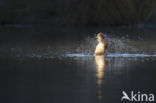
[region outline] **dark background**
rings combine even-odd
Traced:
[[[156,22],[156,1],[154,0],[0,0],[0,23],[1,25],[6,24],[51,24],[57,26],[89,26],[117,26],[121,25],[138,24],[152,24]]]
[[[114,44],[110,44],[112,40],[118,39],[120,43],[114,43],[118,44],[117,48],[121,46],[122,39],[126,41],[131,40],[139,40],[140,42],[134,45],[138,49],[141,45],[143,49],[142,51],[145,51],[144,47],[147,46],[153,49],[147,49],[148,51],[155,50],[155,43],[154,43],[156,36],[155,37],[156,17],[156,0],[0,0],[0,37],[1,55],[12,49],[18,50],[14,48],[23,48],[22,51],[27,51],[26,48],[28,49],[36,47],[41,48],[48,48],[48,45],[52,46],[52,48],[58,52],[64,50],[69,51],[76,50],[75,47],[79,47],[81,45],[87,50],[91,50],[86,47],[90,47],[92,52],[93,51],[97,42],[96,37],[97,32],[103,32],[108,40],[110,38],[109,44],[114,48]],[[133,45],[134,41],[128,44],[129,45]],[[60,48],[62,50],[56,50],[56,48]],[[127,45],[122,47],[124,48],[128,47]],[[146,41],[143,44],[142,41]],[[126,44],[125,42],[122,44]]]

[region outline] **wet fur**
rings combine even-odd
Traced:
[[[98,42],[99,42],[96,47],[95,51],[95,55],[105,55],[105,53],[107,46],[107,42],[103,35],[101,34],[103,33],[98,33],[97,38],[98,38]]]

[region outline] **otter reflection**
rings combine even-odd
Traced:
[[[101,91],[102,87],[104,76],[105,69],[107,65],[106,60],[104,55],[98,55],[96,56],[95,56],[96,70],[97,68],[96,72],[97,70],[96,74],[98,81],[98,96],[100,100],[102,97],[102,91],[101,93],[102,89]]]

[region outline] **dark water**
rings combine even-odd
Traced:
[[[0,90],[0,97],[1,95],[0,103],[121,103],[122,91],[129,93],[132,91],[136,92],[156,94],[156,74],[155,76],[156,70],[155,39],[150,37],[146,39],[142,37],[141,41],[132,37],[118,37],[110,35],[106,35],[109,43],[110,48],[108,49],[106,57],[100,56],[93,56],[94,46],[96,46],[96,39],[94,35],[88,36],[84,40],[81,36],[73,38],[73,40],[63,40],[59,41],[57,36],[55,35],[48,38],[47,35],[43,39],[42,32],[40,32],[40,37],[35,37],[39,32],[34,31],[32,36],[32,32],[35,29],[8,28],[3,28],[1,31],[1,46],[0,53],[1,51],[0,60],[0,79],[1,83]],[[26,30],[29,35],[26,35]],[[53,39],[50,42],[49,38]],[[150,34],[153,35],[154,31]],[[28,30],[32,31],[29,33]],[[14,35],[11,36],[12,32]],[[83,32],[84,34],[88,32]],[[133,33],[137,33],[136,31]],[[83,39],[83,41],[79,40]],[[64,44],[62,47],[62,43]],[[125,31],[121,32],[124,33]]]
[[[121,101],[122,91],[130,92],[131,91],[146,93],[156,93],[156,83],[155,85],[156,77],[156,66],[155,61],[156,63],[156,57],[106,57],[108,58],[101,57],[85,56],[83,57],[70,57],[58,59],[59,58],[52,59],[46,60],[48,59],[28,59],[23,61],[17,60],[11,60],[7,61],[1,60],[0,70],[1,80],[1,103],[61,103],[115,103],[120,103]]]

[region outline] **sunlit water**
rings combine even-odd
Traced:
[[[1,52],[0,58],[1,94],[2,99],[0,101],[2,103],[61,103],[121,103],[122,91],[126,91],[128,93],[132,91],[144,93],[151,93],[156,94],[156,83],[155,85],[156,77],[156,63],[156,54],[155,41],[154,36],[151,38],[145,38],[147,33],[153,35],[154,33],[148,32],[144,32],[143,31],[144,35],[133,38],[134,37],[129,34],[138,33],[137,31],[130,32],[130,31],[124,32],[126,31],[115,32],[118,34],[107,33],[107,29],[105,35],[107,39],[109,45],[106,56],[94,56],[94,50],[97,43],[96,36],[94,32],[101,31],[99,30],[92,31],[92,29],[88,30],[93,32],[93,33],[89,33],[85,31],[79,32],[81,35],[86,34],[92,34],[85,37],[70,37],[74,39],[65,40],[68,38],[63,37],[58,40],[58,36],[54,36],[50,37],[49,34],[45,34],[45,38],[39,36],[53,31],[48,30],[50,29],[44,29],[40,31],[41,28],[36,30],[34,29],[26,28],[20,27],[22,28],[3,28],[1,32],[2,35],[0,52]],[[57,31],[55,35],[63,32],[63,33],[67,33],[65,28]],[[128,33],[120,36],[120,33]],[[40,32],[40,35],[35,34]]]

